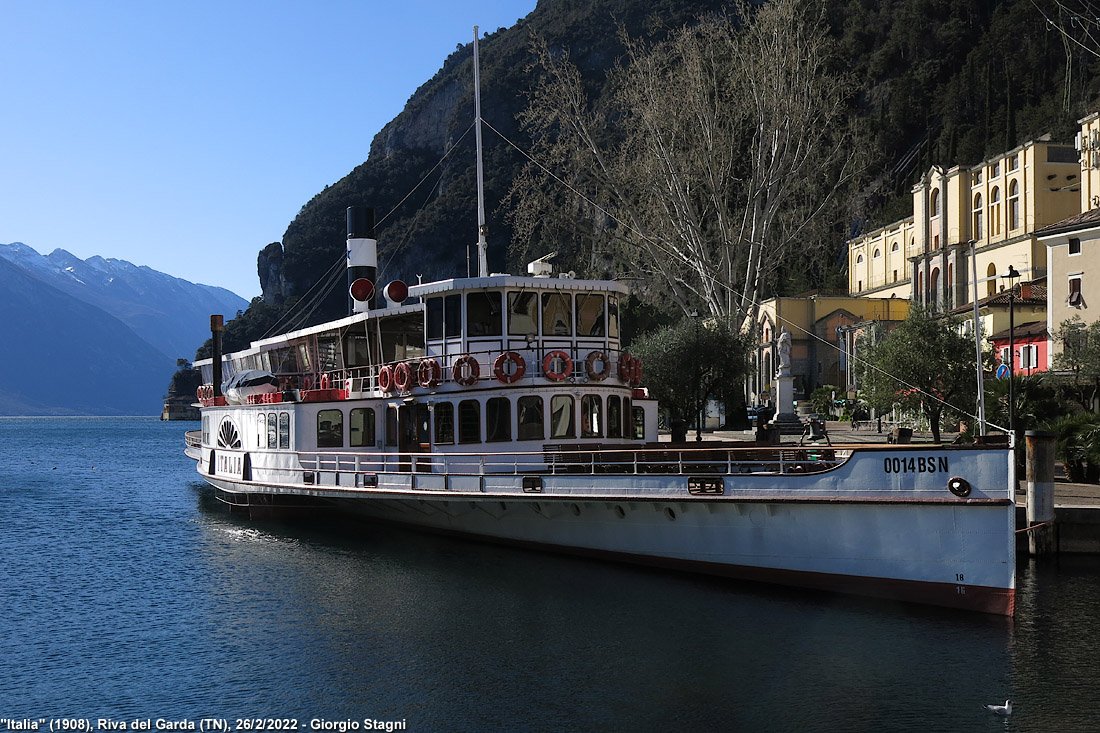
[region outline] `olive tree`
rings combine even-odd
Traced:
[[[668,409],[673,419],[689,419],[701,414],[708,398],[725,399],[733,392],[741,390],[748,371],[749,344],[746,336],[733,330],[723,321],[696,316],[684,318],[675,324],[641,335],[632,346],[632,351],[643,361],[646,384],[655,398]]]
[[[956,319],[940,317],[924,309],[914,307],[907,318],[889,333],[879,333],[874,343],[862,350],[857,366],[862,391],[869,402],[878,406],[896,404],[903,409],[922,412],[929,419],[934,442],[941,443],[940,422],[946,410],[970,415],[977,396],[974,350],[971,337],[963,334]]]

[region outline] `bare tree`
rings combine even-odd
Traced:
[[[739,2],[734,16],[714,16],[672,32],[660,43],[623,37],[626,53],[609,79],[610,94],[592,101],[567,53],[541,45],[537,57],[546,74],[520,120],[535,141],[533,160],[513,188],[516,246],[529,249],[564,236],[582,242],[589,266],[617,267],[663,298],[670,298],[686,312],[700,306],[736,328],[755,316],[763,282],[794,255],[804,255],[812,244],[807,233],[854,169],[846,105],[854,86],[838,68],[821,16],[812,16],[807,0],[774,0],[758,8]]]

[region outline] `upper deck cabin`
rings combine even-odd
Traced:
[[[436,395],[470,394],[484,405],[502,391],[547,399],[547,416],[554,413],[555,400],[569,402],[568,413],[578,413],[580,428],[573,435],[586,438],[586,410],[596,411],[619,424],[599,432],[599,437],[630,441],[656,438],[655,402],[648,410],[631,404],[651,402],[639,385],[641,364],[621,349],[619,304],[629,291],[617,282],[501,275],[453,279],[411,286],[386,287],[390,300],[382,307],[253,343],[249,349],[223,356],[223,379],[248,368],[274,373],[287,400],[306,402],[353,398],[397,402],[416,399],[430,403]],[[213,380],[213,360],[196,362],[207,384]]]
[[[259,369],[277,375],[285,389],[316,389],[323,375],[334,389],[352,387],[353,393],[369,393],[378,389],[378,375],[383,366],[395,367],[410,360],[436,359],[440,367],[439,387],[451,382],[455,361],[467,355],[475,359],[480,380],[494,378],[494,363],[500,354],[513,351],[525,360],[525,376],[541,376],[544,355],[559,350],[568,354],[572,368],[566,379],[587,378],[584,364],[593,351],[606,355],[608,363],[595,365],[605,378],[617,375],[621,357],[618,307],[628,288],[616,282],[494,275],[488,277],[455,279],[408,287],[405,300],[323,324],[254,342],[249,349],[223,356],[223,379],[245,369]],[[213,378],[212,359],[195,362],[207,383]]]

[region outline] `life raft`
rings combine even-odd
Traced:
[[[561,381],[565,379],[572,373],[573,365],[571,358],[565,351],[559,350],[555,350],[546,354],[542,362],[543,374],[552,381]]]
[[[380,368],[377,379],[378,389],[383,392],[390,392],[393,388],[394,374],[393,369],[390,365],[386,365]]]
[[[516,382],[524,376],[526,369],[525,361],[519,353],[512,351],[501,353],[494,362],[494,374],[497,380],[504,384],[510,384]],[[514,367],[509,373],[509,365]]]
[[[480,368],[478,362],[471,355],[464,355],[455,360],[452,369],[452,380],[463,386],[471,386],[478,382],[480,375]]]
[[[603,351],[595,350],[589,353],[585,360],[585,371],[587,376],[590,381],[602,381],[609,375],[611,368],[607,355]]]
[[[438,361],[433,358],[428,358],[420,362],[417,373],[418,382],[421,387],[429,388],[434,387],[438,384],[442,377],[442,370]]]
[[[394,386],[400,391],[407,391],[411,386],[413,382],[413,376],[414,372],[410,362],[401,362],[394,368],[393,379]]]

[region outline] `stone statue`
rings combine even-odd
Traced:
[[[791,334],[784,326],[777,340],[778,357],[777,362],[777,376],[788,376],[790,373]]]

